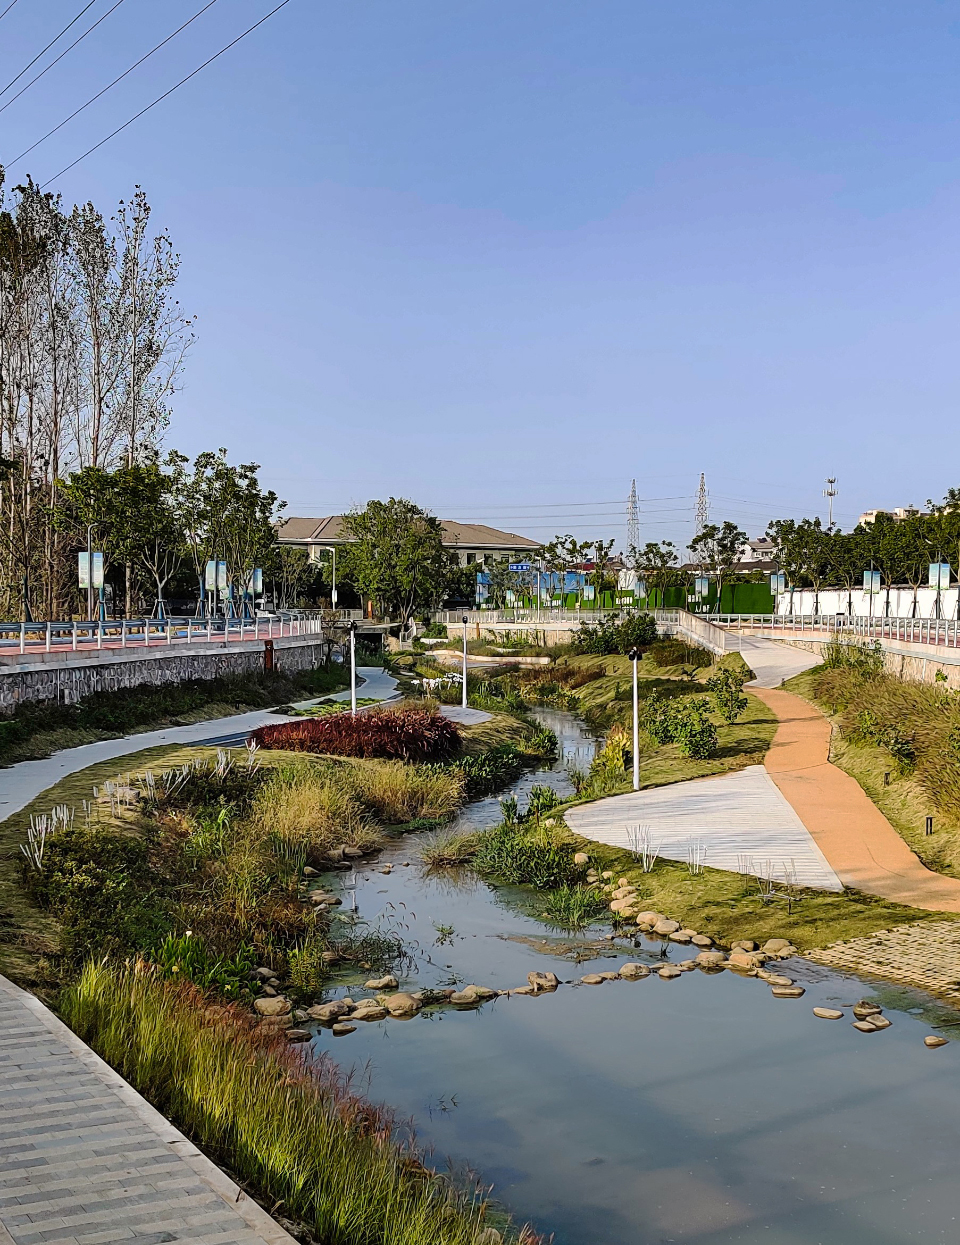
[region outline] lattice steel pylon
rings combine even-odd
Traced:
[[[627,544],[628,550],[638,550],[640,537],[639,526],[639,512],[635,478],[632,482],[627,508]]]
[[[705,482],[705,473],[701,472],[695,510],[695,535],[701,534],[708,524],[709,514],[709,506],[708,495]]]

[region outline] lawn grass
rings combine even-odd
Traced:
[[[895,761],[886,749],[873,744],[856,742],[842,735],[837,724],[837,715],[832,715],[827,707],[816,698],[814,689],[818,667],[787,680],[784,688],[815,706],[833,725],[830,748],[830,761],[853,778],[920,859],[929,869],[954,877],[960,877],[960,817],[946,815],[912,773],[901,773]],[[925,835],[926,816],[934,817],[935,834]],[[889,785],[884,784],[884,774],[889,774]]]

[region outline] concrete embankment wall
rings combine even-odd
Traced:
[[[158,686],[186,681],[237,677],[263,673],[265,661],[264,642],[245,642],[160,646],[152,650],[102,650],[93,652],[43,653],[0,659],[0,716],[9,716],[23,702],[73,703],[87,694],[144,686]],[[328,647],[321,636],[274,638],[274,669],[291,673],[315,668],[323,662]]]

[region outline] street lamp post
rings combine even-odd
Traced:
[[[355,641],[357,626],[356,621],[351,621],[349,626],[350,646],[350,678],[351,700],[351,714],[355,716],[357,707],[356,686],[356,660]]]
[[[633,729],[632,751],[633,759],[633,790],[639,790],[639,726],[638,703],[638,662],[641,654],[637,648],[632,648],[628,655],[632,665],[633,685],[632,689]]]
[[[336,610],[337,604],[336,577],[336,547],[325,547],[327,551],[331,552],[332,556],[332,576],[331,599],[331,607]]]
[[[462,706],[465,710],[468,706],[467,675],[467,633],[468,617],[465,613],[462,618],[463,626],[462,663]]]
[[[92,551],[92,529],[98,525],[90,522],[87,526],[87,622],[92,621],[93,596],[92,598],[93,586]]]

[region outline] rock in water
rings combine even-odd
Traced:
[[[331,1031],[334,1036],[344,1036],[355,1031],[356,1031],[356,1026],[348,1023],[338,1023],[333,1025]]]
[[[714,967],[724,964],[726,961],[726,957],[724,953],[720,951],[701,951],[696,958],[696,962],[699,966]]]
[[[313,1019],[325,1023],[332,1023],[352,1010],[351,1005],[342,1000],[336,1000],[325,1004],[315,1005],[308,1009],[308,1015]]]
[[[527,974],[527,980],[529,985],[533,987],[535,991],[549,991],[556,990],[560,984],[559,979],[555,973],[551,972],[542,972],[532,971]]]
[[[947,1038],[935,1035],[929,1035],[924,1038],[924,1045],[932,1049],[941,1047],[949,1043]]]
[[[680,977],[682,973],[678,967],[671,965],[667,965],[657,970],[657,974],[661,979],[668,980]]]
[[[365,988],[379,991],[390,990],[396,990],[398,986],[398,981],[396,977],[391,974],[389,974],[377,979],[371,979],[365,982]]]
[[[773,938],[766,941],[763,946],[763,951],[772,954],[776,954],[791,946],[789,940],[782,938]]]
[[[698,933],[691,936],[691,942],[695,945],[702,948],[708,948],[713,945],[713,941],[710,936]]]
[[[869,1017],[867,1022],[872,1024],[876,1030],[881,1030],[890,1027],[892,1022],[882,1015],[877,1014]]]
[[[867,1001],[863,1000],[854,1005],[853,1013],[857,1020],[863,1020],[882,1012],[882,1007]]]
[[[289,1042],[304,1042],[310,1040],[311,1034],[305,1030],[292,1028],[286,1031],[286,1037]]]
[[[588,974],[581,978],[581,984],[596,985],[603,984],[605,977],[599,974]]]
[[[784,975],[769,972],[762,970],[758,970],[758,976],[772,986],[780,986],[785,987],[794,985],[793,979]]]
[[[660,935],[668,935],[677,931],[680,927],[678,922],[666,919],[662,919],[657,921],[654,927],[654,932]]]
[[[774,985],[771,990],[772,997],[781,998],[797,998],[801,997],[806,993],[803,987],[794,985],[788,986],[780,986]]]
[[[620,968],[619,975],[622,979],[631,980],[641,979],[650,975],[650,970],[647,966],[637,963],[627,963]]]
[[[844,1013],[837,1009],[821,1007],[815,1007],[812,1012],[817,1017],[830,1020],[837,1020],[843,1018]]]
[[[412,993],[399,992],[388,996],[381,1001],[391,1015],[395,1017],[413,1016],[421,1010],[422,1004]]]
[[[384,1019],[388,1014],[387,1009],[373,1000],[370,1000],[360,1004],[358,1008],[350,1016],[350,1021],[378,1021]]]

